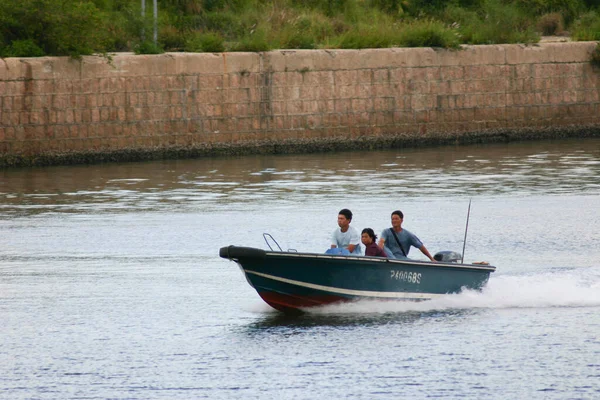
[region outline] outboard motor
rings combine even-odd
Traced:
[[[458,263],[462,260],[462,255],[459,253],[452,251],[439,251],[432,257],[437,261],[454,263]]]

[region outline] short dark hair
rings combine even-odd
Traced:
[[[338,215],[342,215],[346,217],[348,220],[352,220],[352,216],[353,216],[352,212],[348,209],[343,209],[339,211]]]
[[[391,216],[396,215],[397,215],[402,219],[404,218],[403,214],[400,210],[396,210],[391,213]]]
[[[377,237],[378,236],[374,233],[373,229],[369,228],[366,228],[362,230],[361,235],[365,233],[369,235],[373,241],[374,242],[376,241]]]

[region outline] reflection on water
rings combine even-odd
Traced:
[[[298,155],[159,161],[140,163],[21,169],[0,171],[0,214],[28,214],[40,212],[94,212],[128,210],[167,210],[171,211],[206,210],[253,202],[257,200],[295,203],[304,201],[308,195],[314,201],[342,199],[348,192],[367,195],[373,199],[386,197],[392,192],[405,198],[426,194],[431,197],[466,196],[484,193],[490,195],[499,194],[503,195],[597,193],[600,189],[600,139],[573,140],[500,144],[460,147]]]
[[[287,315],[280,313],[269,312],[266,316],[246,326],[244,331],[249,334],[271,332],[275,331],[281,333],[292,333],[299,330],[304,332],[307,328],[318,327],[342,328],[363,327],[375,327],[385,325],[409,325],[430,319],[445,318],[458,318],[478,312],[472,309],[449,309],[441,310],[431,309],[426,306],[424,311],[418,311],[409,309],[398,313],[398,302],[362,301],[363,304],[349,303],[327,306],[310,310],[300,315]]]
[[[318,326],[323,327],[334,327],[371,326],[384,325],[392,323],[413,323],[425,316],[420,313],[415,312],[399,313],[390,313],[380,314],[376,313],[368,314],[322,314],[313,311],[298,315],[286,315],[279,313],[271,313],[265,317],[254,322],[246,327],[248,332],[269,330],[284,330],[301,328],[301,329]]]

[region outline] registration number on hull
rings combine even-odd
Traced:
[[[420,284],[421,280],[421,273],[412,272],[406,271],[395,270],[391,270],[391,274],[390,278],[393,279],[397,280],[411,283]]]

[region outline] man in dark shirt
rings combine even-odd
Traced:
[[[382,232],[379,242],[379,247],[383,249],[387,248],[387,252],[390,258],[404,259],[408,259],[408,255],[411,246],[417,248],[432,261],[435,261],[426,248],[417,236],[407,230],[402,228],[403,218],[403,213],[398,210],[392,212],[391,217],[392,228],[387,229]]]

